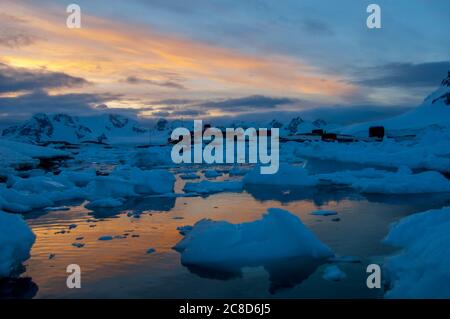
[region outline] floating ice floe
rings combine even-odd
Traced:
[[[180,178],[184,180],[189,180],[198,179],[201,177],[195,173],[185,173],[180,175]]]
[[[114,237],[113,236],[105,235],[106,236],[102,236],[97,239],[100,241],[110,241],[114,239]]]
[[[35,236],[21,216],[10,214],[0,211],[0,279],[16,275],[16,271],[19,269],[23,262],[29,258],[31,248],[35,241]]]
[[[208,178],[214,178],[218,177],[222,175],[223,174],[215,170],[211,169],[209,170],[205,170],[204,173],[205,177]]]
[[[216,182],[204,180],[200,182],[190,182],[185,184],[183,191],[188,193],[209,194],[223,192],[238,192],[242,191],[243,187],[242,182],[236,181],[220,181]]]
[[[295,166],[284,163],[280,163],[279,169],[277,173],[272,175],[265,175],[260,173],[259,167],[253,168],[250,172],[246,174],[243,180],[244,184],[270,185],[279,186],[313,186],[318,184],[318,180],[316,177],[309,175],[306,169],[300,166]]]
[[[366,193],[399,194],[429,193],[450,192],[450,181],[438,172],[430,171],[413,174],[409,168],[405,167],[400,167],[397,172],[390,172],[371,168],[355,171],[347,171],[316,175],[322,180],[326,180],[338,184],[344,184],[356,189],[361,192]]]
[[[115,170],[110,175],[120,177],[130,182],[134,185],[134,191],[139,194],[157,194],[172,193],[174,188],[175,180],[174,174],[164,169],[142,170],[136,167],[124,166],[120,166]]]
[[[132,160],[132,164],[138,167],[149,168],[160,166],[173,166],[174,164],[171,157],[171,147],[151,147],[149,148],[140,150],[134,155],[134,159]]]
[[[336,265],[332,265],[325,268],[323,274],[323,279],[330,281],[340,281],[346,278],[346,274],[337,266]]]
[[[241,168],[237,166],[235,166],[228,172],[230,176],[243,176],[247,174],[250,170],[249,168]]]
[[[1,167],[11,167],[19,169],[26,167],[34,167],[39,164],[39,160],[47,160],[61,158],[69,158],[71,154],[64,151],[54,149],[50,147],[42,147],[26,143],[22,143],[4,139],[0,139],[0,163]]]
[[[388,259],[383,268],[388,275],[390,288],[384,296],[391,298],[450,298],[450,287],[448,283],[450,279],[450,206],[440,209],[432,210],[412,215],[402,219],[392,227],[384,242],[403,249],[399,254]]]
[[[123,205],[124,201],[123,199],[105,198],[103,199],[99,199],[91,202],[85,205],[86,208],[89,209],[108,208],[116,207],[121,206]]]
[[[21,192],[17,191],[11,188],[7,188],[0,184],[0,209],[10,212],[19,213],[25,213],[35,209],[45,208],[46,207],[53,206],[54,202],[50,200],[43,196],[29,193]]]
[[[301,222],[300,218],[282,209],[271,208],[260,220],[239,224],[234,224],[224,221],[201,220],[194,225],[192,229],[186,228],[181,229],[186,237],[174,247],[181,255],[181,262],[185,265],[193,265],[203,267],[223,269],[229,267],[238,267],[262,265],[284,259],[302,257],[306,259],[325,259],[333,256],[333,252],[324,244]]]

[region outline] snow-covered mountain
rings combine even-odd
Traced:
[[[32,143],[59,142],[78,143],[83,142],[120,143],[165,144],[171,133],[175,128],[182,127],[194,130],[194,120],[175,120],[161,119],[148,123],[149,128],[145,128],[137,121],[118,114],[107,114],[85,117],[79,117],[66,114],[45,114],[41,113],[35,115],[29,120],[21,124],[4,129],[2,133],[3,138]],[[254,127],[279,128],[281,136],[309,133],[315,129],[326,129],[330,127],[324,120],[319,119],[313,122],[307,121],[298,116],[289,120],[281,121],[274,119],[268,123],[233,121],[216,127],[225,129],[226,127],[243,128]],[[204,125],[216,125],[212,122],[203,121]]]
[[[275,120],[271,121],[267,127],[272,127],[280,129],[280,135],[285,136],[299,134],[311,133],[313,130],[322,129],[327,129],[328,123],[322,119],[318,119],[312,122],[304,120],[300,117],[296,117],[284,123],[280,121]]]
[[[31,119],[20,125],[13,126],[3,130],[2,137],[16,140],[36,143],[40,143],[52,141],[62,141],[72,143],[78,143],[88,141],[106,143],[129,142],[133,141],[140,142],[148,140],[148,130],[142,128],[138,122],[121,115],[113,114],[104,114],[95,116],[83,117],[78,117],[65,114],[45,114],[41,113],[33,116]]]
[[[427,97],[425,99],[421,105],[403,114],[388,119],[349,126],[341,132],[356,135],[367,135],[368,129],[371,126],[384,126],[388,134],[405,134],[417,132],[431,126],[450,127],[450,70],[447,77],[442,80],[440,87]]]

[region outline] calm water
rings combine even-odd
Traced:
[[[356,297],[379,298],[384,292],[366,289],[366,264],[375,262],[380,263],[395,250],[380,243],[387,233],[390,224],[407,215],[443,205],[449,202],[449,196],[364,196],[345,189],[324,187],[320,189],[270,188],[250,187],[241,193],[223,193],[202,197],[144,197],[130,201],[121,209],[95,211],[85,210],[83,202],[71,203],[70,211],[38,212],[25,216],[38,238],[33,248],[23,276],[33,280],[21,285],[16,294],[26,297],[49,298],[211,298],[221,297],[228,298],[352,298]],[[228,221],[234,223],[257,220],[270,207],[283,208],[295,214],[325,243],[338,255],[359,257],[362,263],[340,263],[340,267],[348,276],[342,282],[330,282],[322,279],[323,269],[328,265],[306,264],[299,260],[287,260],[277,264],[243,269],[241,274],[223,274],[188,268],[180,264],[180,255],[171,248],[183,238],[177,231],[177,226],[190,225],[203,218]],[[82,270],[82,288],[71,290],[66,287],[66,267],[70,264],[79,264]],[[337,210],[340,221],[332,221],[333,217],[311,217],[310,212],[317,209]],[[176,192],[181,193],[184,181],[177,177]],[[98,241],[101,236],[120,236],[109,241]],[[71,245],[75,242],[85,244],[81,249]],[[151,255],[146,253],[150,247],[157,251]],[[73,229],[68,230],[71,224],[78,225]],[[315,168],[321,167],[322,163],[315,163]],[[230,178],[225,174],[219,180]]]

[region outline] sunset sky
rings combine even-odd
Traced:
[[[93,108],[115,108],[119,111],[143,117],[190,117],[235,116],[257,113],[306,112],[318,117],[324,114],[345,121],[344,117],[369,117],[379,113],[392,114],[419,104],[426,94],[435,88],[450,69],[450,18],[450,2],[445,0],[356,1],[352,0],[334,1],[292,0],[277,1],[267,0],[194,0],[188,1],[148,0],[76,0],[82,10],[82,29],[66,28],[66,6],[72,2],[59,0],[19,1],[2,0],[0,4],[0,119],[8,120],[25,118],[37,112],[63,112],[83,115],[96,112]],[[369,30],[366,26],[366,7],[374,1],[382,7],[382,30]]]

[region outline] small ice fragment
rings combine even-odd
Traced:
[[[208,178],[215,178],[220,176],[223,175],[215,170],[205,170],[204,173],[205,177]]]
[[[147,254],[151,254],[157,251],[153,248],[151,248],[147,250]]]
[[[339,214],[335,211],[329,210],[317,210],[312,212],[311,211],[311,215],[318,216],[329,216],[335,215]]]
[[[334,265],[333,265],[326,268],[325,269],[322,278],[329,281],[340,281],[347,277],[346,275],[338,266]]]
[[[184,174],[180,175],[180,178],[184,180],[200,179],[199,178],[201,177],[194,173],[186,173],[188,174]]]
[[[185,226],[181,226],[177,227],[177,229],[181,235],[185,236],[187,234],[193,229],[193,226],[187,225]]]
[[[102,236],[97,239],[100,241],[108,241],[113,240],[113,237],[111,236]]]
[[[72,243],[72,246],[79,248],[81,248],[85,246],[85,244],[84,243],[74,242],[76,243]]]

